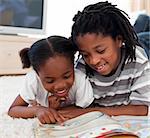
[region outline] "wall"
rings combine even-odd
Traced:
[[[48,0],[48,4],[47,19],[47,31],[46,35],[59,35],[70,36],[71,29],[72,23],[73,25],[72,19],[77,12],[78,10],[82,10],[85,6],[93,3],[93,4],[98,2],[101,0],[61,0],[56,0],[54,1]],[[130,5],[130,0],[124,0],[126,1],[118,0],[108,0],[108,1],[118,5],[118,7],[125,11],[129,13],[130,12],[129,3]]]

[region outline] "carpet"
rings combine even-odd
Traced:
[[[34,138],[34,130],[36,123],[37,120],[35,119],[29,119],[15,118],[15,119],[9,116],[8,116],[7,112],[10,106],[19,92],[19,89],[21,85],[24,80],[24,76],[4,76],[0,77],[0,138]]]

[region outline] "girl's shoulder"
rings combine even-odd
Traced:
[[[87,75],[81,70],[76,68],[74,69],[75,71],[75,75],[80,76],[78,75],[85,76]]]
[[[75,81],[82,81],[80,80],[86,79],[87,75],[86,77],[86,74],[79,69],[76,69],[75,67]]]
[[[39,79],[38,75],[37,74],[34,70],[32,70],[25,75],[25,80],[31,83],[34,83],[38,81]]]

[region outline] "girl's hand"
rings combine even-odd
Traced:
[[[58,109],[59,108],[61,103],[61,99],[60,98],[53,95],[48,97],[49,107],[54,109]]]
[[[41,107],[43,106],[38,106],[38,110],[37,108],[35,115],[39,120],[42,124],[45,124],[56,123],[59,122],[57,123],[62,124],[66,119],[59,113],[54,109],[53,108]]]

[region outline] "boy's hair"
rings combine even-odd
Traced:
[[[25,48],[21,50],[19,54],[20,54],[21,59],[23,66],[23,68],[29,68],[31,65],[35,71],[39,71],[41,66],[46,62],[46,60],[57,55],[64,56],[71,60],[72,63],[74,63],[74,55],[76,51],[76,49],[72,46],[72,42],[71,40],[61,36],[51,36],[45,39],[42,39],[34,43],[31,47],[32,48]]]
[[[72,32],[71,34],[73,42],[76,44],[76,37],[80,35],[82,36],[83,35],[87,33],[91,33],[102,34],[105,36],[110,36],[114,39],[119,35],[121,35],[123,37],[123,41],[125,45],[126,51],[126,57],[131,61],[135,60],[136,59],[135,54],[135,49],[136,45],[140,45],[136,34],[132,26],[129,21],[128,16],[125,12],[117,8],[116,9],[116,5],[113,5],[107,1],[105,2],[100,2],[95,4],[89,5],[84,8],[82,12],[78,12],[74,17],[73,19],[74,23],[72,27]]]

